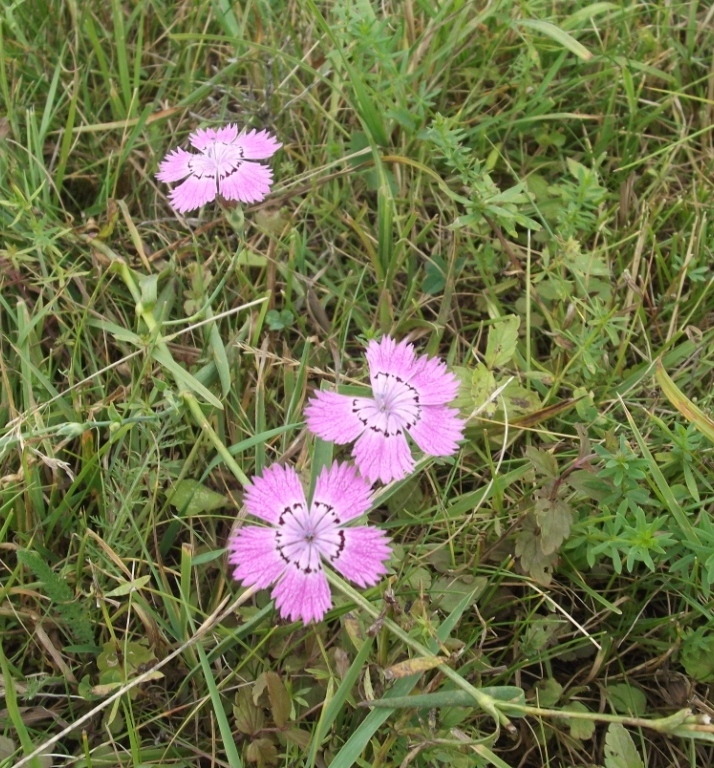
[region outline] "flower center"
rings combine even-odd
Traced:
[[[373,399],[357,398],[353,401],[353,410],[365,427],[389,437],[397,435],[414,426],[421,418],[421,407],[416,389],[396,375],[382,372],[378,372],[372,379]]]
[[[301,502],[285,508],[278,521],[278,530],[276,534],[277,547],[281,557],[288,564],[292,564],[304,573],[310,573],[321,570],[321,556],[332,562],[338,558],[344,548],[344,533],[340,527],[340,522],[331,505],[315,500],[309,510]]]

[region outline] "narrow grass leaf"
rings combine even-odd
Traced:
[[[399,697],[390,697],[360,702],[360,706],[380,708],[389,707],[396,709],[403,708],[420,708],[469,707],[473,708],[476,706],[472,695],[462,690],[447,690],[433,693]],[[510,716],[517,716],[522,715],[522,707],[526,707],[525,693],[522,688],[515,686],[495,686],[479,688],[481,692],[500,703],[499,708]],[[514,705],[510,710],[508,705]]]
[[[658,360],[655,369],[655,377],[663,392],[672,405],[691,423],[714,444],[714,421],[708,416],[683,393],[665,371],[662,361]]]
[[[627,418],[642,453],[648,463],[648,468],[653,478],[660,497],[671,514],[674,518],[688,541],[696,545],[700,544],[699,538],[691,523],[686,515],[651,453],[643,437],[629,411],[625,408]]]
[[[374,640],[373,636],[366,636],[356,656],[335,693],[328,703],[324,706],[319,720],[313,732],[306,767],[313,768],[316,764],[318,752],[324,738],[342,711],[348,696],[356,684],[366,665]]]
[[[164,367],[173,377],[179,389],[186,389],[200,396],[209,404],[222,411],[224,406],[210,391],[176,362],[165,347],[155,347],[152,351],[152,357]]]
[[[8,662],[5,656],[2,644],[0,642],[0,667],[4,684],[4,689],[5,705],[7,713],[20,740],[24,753],[29,754],[35,749],[24,721],[18,705],[17,695]],[[28,761],[28,765],[32,768],[43,768],[43,763],[39,757],[35,757]]]
[[[577,10],[560,22],[561,27],[565,29],[570,29],[577,28],[586,22],[590,21],[596,17],[612,11],[618,15],[627,9],[615,3],[611,2],[595,2]]]
[[[357,761],[376,731],[390,716],[395,708],[386,708],[372,711],[350,736],[335,757],[331,763],[330,768],[351,768]],[[479,586],[463,598],[457,606],[447,617],[436,632],[437,639],[432,640],[427,644],[432,652],[438,651],[440,643],[445,642],[458,623],[464,613],[473,603],[473,599],[481,588]],[[398,681],[390,690],[388,698],[408,695],[420,679],[420,675],[414,675]]]
[[[564,30],[550,22],[534,19],[523,19],[516,22],[518,26],[527,28],[541,33],[547,36],[584,61],[589,61],[594,56],[591,52],[568,33]]]

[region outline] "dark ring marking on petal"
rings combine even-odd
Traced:
[[[338,516],[334,507],[326,502],[318,500],[313,500],[312,508],[317,512],[324,512],[325,515],[329,515],[333,523],[337,525],[341,525],[341,521]]]
[[[369,425],[369,429],[374,432],[382,434],[386,438],[390,438],[401,435],[403,434],[403,430],[399,429],[393,432],[386,430],[374,425]],[[414,426],[409,424],[406,426]]]
[[[288,505],[284,507],[278,518],[278,525],[282,526],[285,525],[285,521],[286,515],[294,515],[298,511],[304,510],[304,505],[300,502],[294,502],[292,506]]]
[[[339,543],[335,554],[330,556],[329,558],[331,562],[335,562],[341,555],[344,550],[345,546],[345,534],[343,530],[338,531]]]
[[[276,532],[276,548],[281,559],[287,564],[291,564],[291,560],[284,551],[284,546],[279,542],[282,538],[282,534],[280,532]]]

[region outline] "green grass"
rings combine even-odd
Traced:
[[[286,0],[77,3],[73,0],[19,0],[0,9],[0,684],[0,766],[414,766],[600,766],[606,768],[710,765],[712,761],[713,600],[714,566],[712,411],[714,277],[712,271],[714,84],[712,14],[707,3],[394,2]],[[470,418],[464,445],[455,460],[425,461],[415,477],[382,492],[372,517],[395,541],[389,577],[361,593],[338,581],[326,621],[307,627],[280,621],[266,592],[245,593],[226,569],[225,544],[240,512],[244,480],[274,461],[290,462],[309,477],[331,454],[304,429],[303,406],[313,387],[364,377],[363,344],[384,333],[411,338],[422,351],[443,356],[464,381],[458,404]],[[229,216],[213,205],[179,220],[154,176],[160,159],[197,127],[228,122],[274,131],[285,146],[271,161],[277,183],[266,201]]]

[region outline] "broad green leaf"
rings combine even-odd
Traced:
[[[470,405],[472,409],[477,408],[482,415],[486,417],[492,416],[495,412],[498,405],[494,402],[489,402],[489,399],[497,388],[494,375],[483,363],[478,363],[471,374],[470,391],[472,402]]]
[[[191,517],[201,513],[215,510],[230,505],[230,501],[227,497],[208,488],[196,480],[190,479],[185,479],[177,482],[168,498],[169,503],[181,513]]]
[[[605,686],[605,694],[610,704],[617,713],[632,716],[642,716],[646,713],[647,705],[647,700],[643,691],[635,686],[624,683],[618,683]]]
[[[539,707],[546,708],[553,708],[560,700],[563,690],[563,686],[551,677],[538,681],[535,687],[537,698],[537,703]]]
[[[606,768],[645,768],[630,734],[622,724],[612,723],[608,728],[605,739],[604,762]]]
[[[579,719],[573,718],[568,720],[568,725],[571,736],[576,739],[585,740],[591,739],[595,731],[596,725],[593,720]],[[564,711],[581,712],[589,712],[588,708],[579,701],[574,701],[564,707]]]
[[[533,390],[527,389],[514,380],[509,383],[503,391],[499,399],[499,404],[502,400],[509,422],[537,413],[541,407],[541,402],[537,393]]]
[[[486,365],[490,369],[503,367],[509,363],[515,354],[520,324],[520,317],[513,315],[509,315],[498,319],[494,322],[489,331],[485,356]]]
[[[271,670],[267,670],[264,674],[266,678],[267,688],[271,711],[276,726],[282,729],[287,725],[291,710],[291,700],[288,692],[282,680],[278,674]]]
[[[535,619],[526,625],[521,638],[521,652],[527,657],[538,655],[546,648],[554,645],[563,627],[563,620],[556,616],[550,615]]]
[[[265,718],[262,708],[258,706],[254,703],[252,694],[249,687],[242,687],[236,692],[235,701],[233,708],[233,713],[236,727],[242,734],[251,735],[257,733],[265,726]]]
[[[536,498],[534,514],[540,530],[541,546],[542,552],[546,555],[554,554],[569,535],[572,519],[572,511],[567,502],[557,499],[546,498]]]
[[[557,461],[551,452],[533,446],[527,446],[525,449],[526,458],[530,461],[537,473],[544,476],[549,479],[554,480],[558,475],[558,468]]]
[[[552,568],[557,558],[555,554],[546,555],[542,550],[540,537],[536,530],[534,517],[529,514],[524,521],[522,530],[517,534],[515,552],[524,571],[540,584],[545,585],[550,584],[552,576]]]
[[[681,661],[687,674],[700,682],[714,682],[714,635],[703,627],[687,635],[682,644]]]

